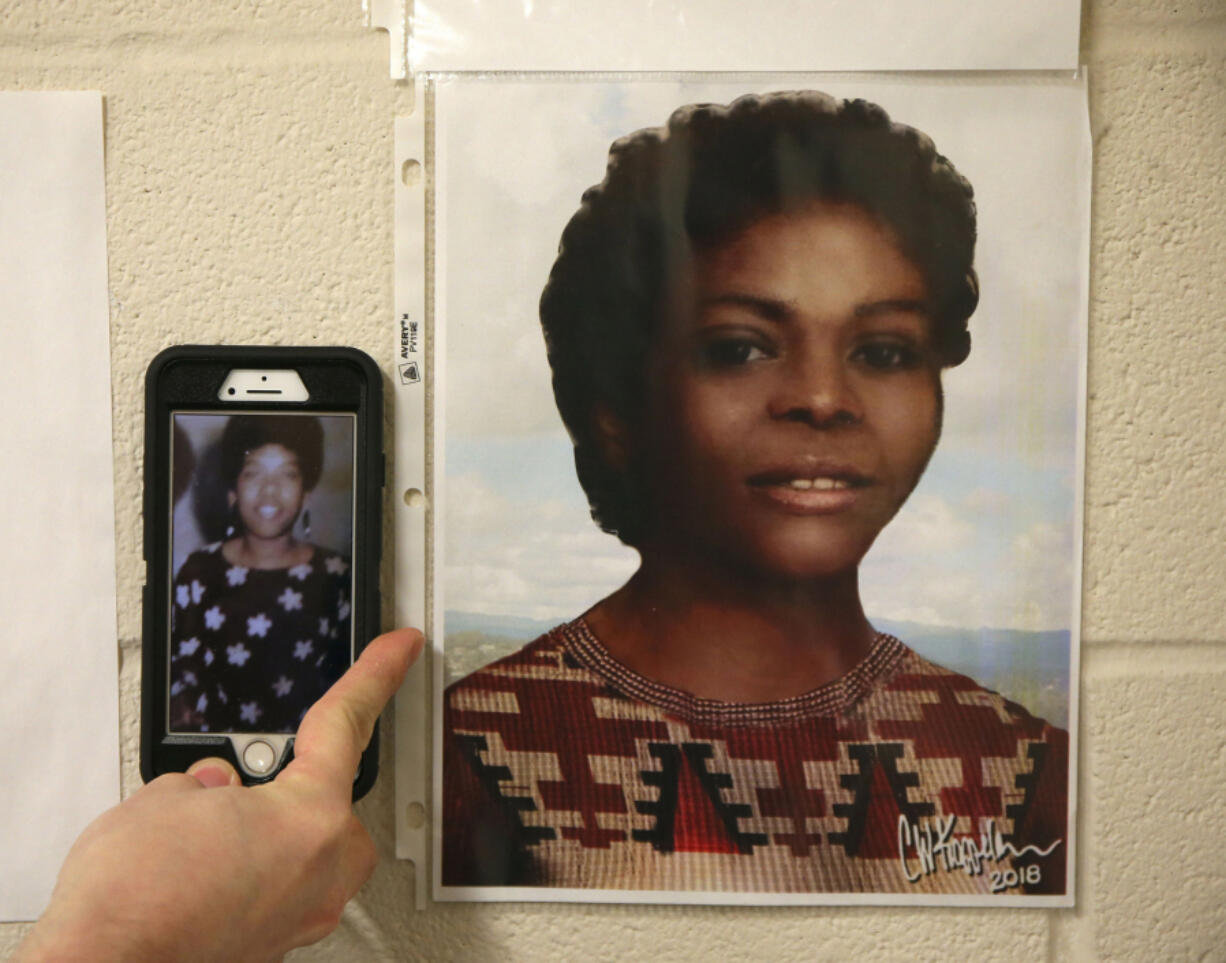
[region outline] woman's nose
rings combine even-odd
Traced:
[[[840,427],[857,423],[863,418],[863,408],[842,358],[832,349],[810,349],[796,352],[782,367],[780,382],[768,404],[768,413],[772,419],[798,421],[820,428]]]

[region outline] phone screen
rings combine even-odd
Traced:
[[[352,624],[356,417],[350,413],[289,413],[262,411],[193,412],[172,412],[171,468],[170,583],[167,732],[174,734],[293,733],[308,709],[352,663],[354,641]]]

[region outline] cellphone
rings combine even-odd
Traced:
[[[147,369],[144,483],[144,549],[146,572],[143,601],[141,773],[146,782],[166,772],[181,772],[208,755],[229,759],[247,785],[270,781],[292,759],[294,735],[303,715],[354,660],[379,627],[379,572],[383,476],[381,374],[369,356],[353,348],[181,346],[161,351]],[[377,727],[354,778],[354,799],[367,792],[377,776]]]

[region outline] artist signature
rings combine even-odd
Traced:
[[[928,822],[913,823],[901,814],[898,823],[899,858],[905,878],[912,884],[939,871],[961,870],[972,876],[983,875],[987,866],[1027,855],[1046,857],[1059,846],[1063,840],[1057,840],[1044,849],[1031,844],[1017,848],[1000,833],[995,820],[989,820],[980,837],[954,837],[957,815],[951,814]],[[1041,880],[1041,867],[1036,862],[1021,867],[990,871],[990,892],[998,892],[1024,884],[1038,884]],[[913,848],[915,856],[909,860],[907,852]]]

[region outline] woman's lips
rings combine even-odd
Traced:
[[[838,513],[852,508],[859,499],[861,491],[872,483],[870,478],[851,468],[838,466],[827,468],[787,468],[768,471],[751,477],[748,484],[755,495],[793,514],[817,515]]]

